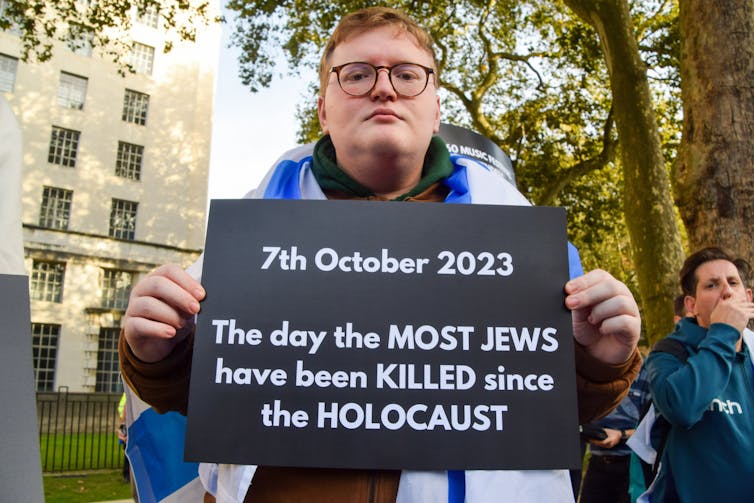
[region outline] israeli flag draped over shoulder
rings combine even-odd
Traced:
[[[403,470],[400,480],[397,503],[445,502],[452,503],[540,503],[544,501],[549,503],[574,502],[569,472],[565,470],[515,471],[413,471]],[[459,204],[485,204],[532,205],[508,180],[480,162],[462,155],[450,155],[455,171],[445,182],[451,190],[445,202]],[[278,160],[257,188],[246,194],[245,198],[288,199],[326,199],[311,170],[313,143],[289,151]],[[204,464],[200,466],[200,475],[206,489],[216,497],[218,503],[242,503],[257,467],[249,465]],[[577,250],[569,243],[568,248],[570,276],[575,277],[583,274]],[[187,270],[198,280],[201,275],[201,258]]]

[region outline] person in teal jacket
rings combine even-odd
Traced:
[[[689,354],[685,361],[669,352],[652,351],[646,362],[655,409],[672,425],[667,435],[657,476],[644,501],[669,502],[754,501],[754,377],[751,354],[754,343],[754,334],[745,327],[754,317],[751,289],[747,287],[750,267],[744,260],[733,258],[720,248],[705,248],[689,256],[681,269],[680,276],[688,317],[680,320],[669,338],[679,341]]]

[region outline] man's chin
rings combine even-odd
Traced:
[[[411,137],[405,130],[395,127],[382,127],[374,130],[365,132],[362,143],[370,150],[388,155],[392,152],[402,152],[409,146]]]
[[[359,155],[367,154],[377,156],[383,156],[387,159],[395,156],[416,155],[424,156],[431,137],[425,139],[416,134],[416,132],[407,127],[405,123],[395,123],[393,124],[369,124],[364,127],[355,128],[349,132],[350,142],[345,142],[342,146],[346,148],[348,143],[358,151]],[[340,136],[344,136],[343,130]],[[426,143],[423,147],[420,143]],[[339,144],[336,143],[336,150]]]

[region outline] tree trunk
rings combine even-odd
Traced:
[[[754,7],[751,0],[680,0],[681,71],[684,118],[683,138],[675,170],[676,201],[687,229],[690,247],[694,251],[705,246],[719,246],[754,263],[754,247],[752,243],[754,216]]]
[[[626,0],[565,0],[566,4],[583,20],[595,28],[599,36],[609,73],[625,183],[624,196],[624,212],[631,240],[633,260],[637,273],[646,338],[651,343],[666,335],[672,328],[673,300],[679,290],[677,274],[683,257],[680,234],[675,218],[668,175],[665,167],[658,128],[654,113],[645,66],[640,56]]]

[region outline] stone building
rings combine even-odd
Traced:
[[[113,392],[121,390],[116,348],[120,325],[132,284],[157,265],[170,262],[186,266],[202,252],[205,226],[213,101],[220,42],[220,26],[203,27],[195,42],[177,42],[168,54],[162,50],[169,37],[161,28],[155,11],[134,18],[129,60],[137,73],[121,76],[115,63],[84,42],[56,45],[52,59],[46,63],[22,62],[20,38],[11,30],[0,33],[0,91],[8,100],[22,127],[24,156],[22,200],[25,265],[30,281],[33,356],[37,391],[64,389],[79,392]]]

